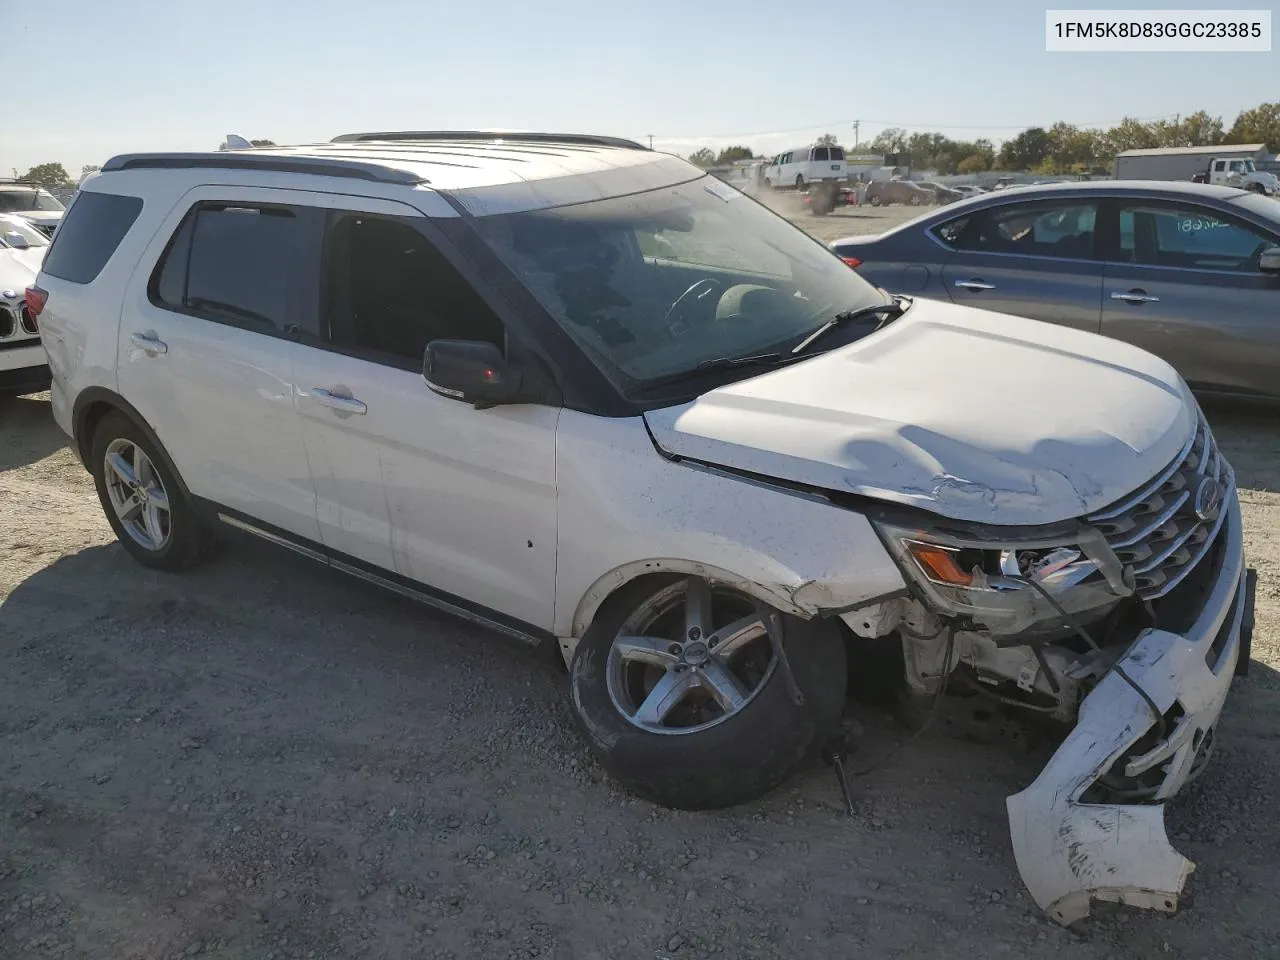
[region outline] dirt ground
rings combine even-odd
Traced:
[[[1211,410],[1223,448],[1239,472],[1250,560],[1260,573],[1253,669],[1229,699],[1210,771],[1168,809],[1170,837],[1198,866],[1176,917],[1105,906],[1069,932],[1047,921],[1023,891],[1010,853],[1003,799],[1033,779],[1046,750],[994,730],[980,743],[958,721],[939,723],[854,786],[856,817],[844,816],[835,777],[818,762],[763,801],[714,815],[671,812],[627,797],[604,780],[572,730],[562,675],[502,640],[266,546],[234,541],[214,562],[180,578],[150,573],[132,563],[114,541],[86,476],[38,396],[0,402],[0,958],[25,958],[623,958],[1117,958],[1280,957],[1275,864],[1280,853],[1280,477],[1280,428],[1274,416]],[[827,237],[881,229],[907,214],[896,207],[801,220]],[[888,719],[861,707],[855,767],[874,761],[902,738]]]

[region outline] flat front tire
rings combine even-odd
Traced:
[[[118,412],[109,412],[98,423],[92,440],[91,467],[99,498],[110,525],[126,551],[142,565],[172,573],[190,567],[203,558],[215,542],[213,533],[197,514],[168,457],[133,420]]]
[[[610,776],[634,793],[661,805],[685,809],[715,809],[753,800],[786,780],[839,725],[847,685],[845,643],[835,621],[805,621],[761,605],[739,592],[697,576],[645,578],[623,588],[606,602],[578,645],[570,668],[571,702],[590,749]],[[774,653],[769,621],[778,634],[804,704],[795,702],[784,665]]]

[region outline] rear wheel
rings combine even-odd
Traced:
[[[97,492],[107,518],[121,543],[134,559],[146,566],[167,571],[186,569],[202,559],[214,543],[213,532],[198,516],[167,457],[132,420],[117,411],[104,415],[94,433],[91,464]]]
[[[689,809],[719,808],[751,800],[785,781],[839,723],[847,681],[844,641],[834,621],[804,621],[760,605],[745,594],[696,576],[673,578],[646,578],[623,588],[606,603],[579,644],[569,673],[573,705],[592,752],[611,776],[638,795],[667,806]],[[804,704],[795,703],[786,666],[776,656],[769,625],[776,630]]]

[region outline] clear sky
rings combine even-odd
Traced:
[[[1005,139],[1024,127],[1062,120],[1088,126],[1106,125],[1127,115],[1147,119],[1206,110],[1230,123],[1239,110],[1280,97],[1280,49],[1256,54],[1069,54],[1044,52],[1044,7],[1068,5],[1008,0],[925,0],[847,3],[788,0],[587,2],[583,0],[417,0],[40,0],[0,0],[0,21],[9,63],[0,90],[0,176],[46,161],[62,162],[72,175],[121,151],[215,149],[227,132],[284,143],[312,142],[355,130],[426,128],[522,128],[654,138],[654,147],[680,152],[738,141],[766,153],[829,131],[851,144],[855,118],[864,142],[886,126],[939,130],[953,137]],[[1251,3],[1130,2],[1125,7],[1237,9]]]

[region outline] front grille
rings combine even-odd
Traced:
[[[38,333],[38,324],[35,316],[24,301],[21,305],[21,327],[28,333],[33,335]]]
[[[1174,461],[1149,484],[1117,504],[1085,519],[1103,534],[1122,565],[1132,571],[1136,595],[1143,599],[1160,598],[1176,587],[1208,552],[1226,517],[1234,489],[1234,474],[1220,453],[1207,422],[1201,417],[1195,434]]]
[[[15,331],[15,319],[14,314],[10,308],[3,303],[0,303],[0,339],[5,339],[12,336]]]

